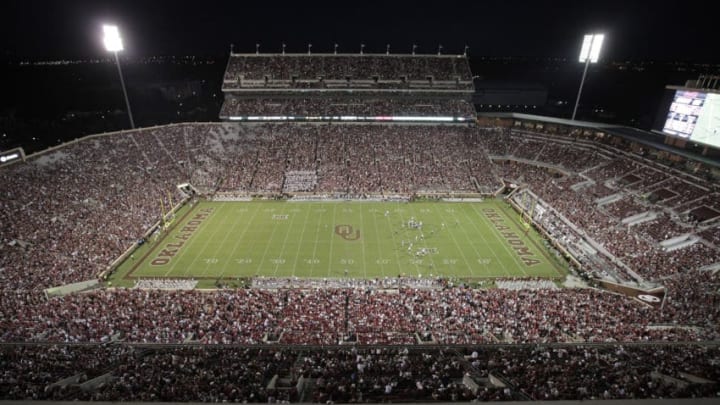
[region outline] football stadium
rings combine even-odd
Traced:
[[[26,156],[22,148],[3,152],[0,170],[2,248],[0,252],[0,398],[16,400],[315,403],[580,400],[715,397],[720,393],[720,200],[717,162],[644,141],[629,127],[514,113],[477,114],[472,103],[473,75],[466,55],[230,52],[221,88],[224,99],[218,122],[173,124],[91,135]],[[690,83],[679,92],[714,93]]]

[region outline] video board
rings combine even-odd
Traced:
[[[715,147],[720,148],[720,94],[709,93],[700,91],[676,90],[675,94],[669,108],[662,131],[665,133]]]

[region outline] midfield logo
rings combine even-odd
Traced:
[[[351,241],[358,240],[360,237],[360,229],[355,230],[352,225],[346,225],[335,225],[335,233],[339,236],[346,240]]]

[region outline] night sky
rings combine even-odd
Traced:
[[[384,52],[386,43],[391,45],[391,52],[409,53],[413,43],[418,44],[420,53],[436,53],[438,44],[443,44],[443,53],[462,53],[464,45],[469,45],[471,56],[518,56],[575,58],[584,32],[601,31],[607,34],[603,58],[719,61],[717,13],[710,11],[711,2],[675,1],[620,1],[612,0],[580,1],[407,1],[346,1],[324,2],[298,1],[195,1],[20,0],[4,0],[0,6],[0,48],[5,59],[38,58],[69,59],[102,56],[101,24],[108,21],[118,24],[124,37],[127,56],[180,55],[221,55],[227,52],[231,42],[239,52],[254,52],[256,42],[261,43],[261,52],[278,52],[285,41],[288,52],[306,52],[308,42],[313,43],[313,52],[331,51],[336,41],[341,52],[358,52],[360,43],[366,43],[365,52]]]

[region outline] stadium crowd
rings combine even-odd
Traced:
[[[576,233],[595,240],[617,258],[648,280],[655,280],[689,270],[720,262],[720,251],[716,246],[699,241],[688,247],[670,251],[663,249],[659,243],[672,238],[696,232],[696,226],[683,219],[679,212],[674,211],[660,201],[643,200],[641,196],[649,194],[660,183],[677,195],[691,194],[696,196],[702,185],[693,185],[670,176],[658,169],[643,166],[619,155],[615,160],[588,160],[581,172],[562,173],[552,167],[538,169],[534,161],[544,164],[549,163],[542,158],[544,147],[535,147],[541,151],[531,155],[522,152],[529,142],[540,142],[537,136],[531,141],[518,142],[514,139],[522,135],[506,131],[494,131],[487,143],[489,151],[502,171],[501,177],[525,186],[534,192],[546,205],[554,208],[576,226]],[[646,222],[630,226],[622,224],[620,220],[642,212],[655,212]],[[617,193],[623,196],[619,201],[599,206],[597,200]],[[564,170],[570,167],[568,163],[555,162],[557,169]],[[574,160],[575,154],[566,154],[566,160]],[[589,181],[595,184],[590,187],[581,186]],[[517,145],[517,148],[508,149],[508,145]],[[526,161],[513,160],[520,156]]]
[[[564,143],[556,153],[552,138],[504,130],[449,126],[182,124],[95,137],[52,150],[0,170],[0,341],[4,342],[201,344],[388,345],[527,343],[708,341],[720,339],[719,274],[698,269],[720,262],[717,226],[690,223],[676,207],[692,207],[693,201],[715,206],[696,190],[708,190],[712,201],[718,194],[706,184],[693,185],[673,174],[632,160],[610,149]],[[546,210],[534,210],[535,218],[602,278],[619,261],[645,279],[666,286],[662,307],[644,305],[630,298],[592,289],[526,288],[532,280],[510,280],[505,288],[482,290],[433,284],[426,286],[391,285],[392,293],[363,285],[306,286],[305,290],[274,285],[259,288],[206,292],[147,289],[107,289],[46,299],[41,289],[94,278],[128,247],[140,240],[163,211],[183,198],[176,185],[187,182],[207,194],[216,191],[278,194],[293,189],[341,195],[408,194],[423,192],[495,192],[503,180],[533,191]],[[515,395],[495,388],[473,391],[457,381],[466,371],[445,358],[428,359],[419,354],[396,362],[398,353],[389,352],[385,374],[354,380],[346,372],[362,363],[345,352],[283,353],[243,349],[231,354],[241,359],[233,375],[246,383],[242,389],[224,381],[218,373],[224,360],[210,349],[172,349],[179,352],[145,356],[114,345],[74,349],[56,346],[43,356],[38,346],[12,355],[3,350],[2,398],[189,399],[205,400],[296,401],[301,393],[267,388],[268,375],[302,364],[295,374],[315,379],[310,401],[348,401],[396,395],[438,400],[507,399]],[[668,360],[659,364],[652,352],[614,346],[608,351],[580,348],[527,351],[486,360],[519,391],[532,398],[600,397],[605,398],[717,395],[717,385],[672,384],[653,375],[651,370],[674,376],[689,361],[717,361],[717,349],[704,358],[694,350],[667,349]],[[107,365],[115,378],[96,390],[48,385],[57,377],[67,377],[76,361],[89,380]],[[682,233],[697,234],[700,238],[675,250],[664,250],[658,243]],[[629,227],[621,218],[646,209],[659,213],[653,220]],[[193,385],[186,374],[166,365],[175,363],[207,373]],[[609,253],[603,261],[580,241],[591,239]],[[620,373],[615,365],[642,361],[655,365]],[[596,199],[620,193],[624,201],[599,207]],[[591,363],[614,383],[587,387],[598,375]],[[559,381],[561,359],[578,372]],[[705,362],[695,372],[716,381],[718,377]],[[418,369],[447,369],[448,381],[441,372],[415,378]],[[643,200],[661,187],[664,195],[691,196]],[[102,364],[95,349],[115,361]]]
[[[212,292],[146,290],[103,290],[32,302],[8,291],[3,294],[3,312],[7,314],[0,325],[0,342],[109,342],[119,340],[136,343],[180,343],[191,341],[213,344],[262,344],[267,341],[292,344],[336,344],[352,334],[360,344],[412,343],[418,334],[430,334],[435,342],[447,344],[647,341],[689,341],[718,339],[720,330],[716,322],[717,308],[698,308],[671,295],[673,304],[662,312],[625,297],[590,289],[482,290],[456,287],[441,289],[403,289],[391,291],[361,289],[263,290],[259,289],[223,290]]]
[[[292,402],[344,403],[416,401],[450,401],[667,398],[718,396],[720,376],[716,366],[720,358],[718,346],[652,344],[648,345],[554,346],[486,346],[455,349],[391,347],[345,348],[282,348],[186,346],[180,347],[113,345],[20,345],[0,347],[0,364],[4,367],[0,378],[0,398],[23,400],[68,400],[285,403]]]
[[[471,128],[432,126],[413,126],[259,125],[231,131],[221,124],[193,125],[189,124],[154,128],[85,140],[46,153],[25,163],[0,170],[3,253],[0,259],[0,280],[5,288],[42,288],[92,278],[133,243],[159,218],[161,211],[180,201],[182,195],[175,189],[178,184],[189,182],[199,189],[211,192],[215,190],[280,193],[290,172],[317,173],[317,181],[311,177],[306,189],[354,195],[373,193],[411,193],[415,191],[462,192],[495,191],[501,183],[486,167],[490,162],[474,142]],[[447,141],[439,148],[435,137],[442,137]]]
[[[397,84],[410,81],[427,82],[429,77],[438,82],[452,82],[461,81],[467,87],[471,87],[471,74],[467,60],[463,57],[424,55],[403,56],[393,55],[325,55],[321,56],[264,54],[258,55],[250,55],[232,54],[227,65],[224,80],[226,88],[236,85],[242,85],[242,81],[262,81],[266,80],[277,83],[283,83],[287,86],[297,82],[317,81],[321,78],[325,81],[344,81],[392,84],[392,87],[401,87]]]
[[[402,116],[425,117],[451,116],[471,118],[475,114],[473,106],[469,101],[460,99],[395,98],[380,97],[370,98],[352,98],[310,97],[286,99],[268,98],[240,98],[229,96],[224,102],[220,113],[220,117],[241,116],[280,116],[313,117],[365,116],[374,117]]]
[[[660,203],[647,201],[627,203],[628,208],[596,207],[597,192],[625,192],[625,201],[634,201],[659,181],[679,195],[684,195],[684,186],[701,189],[686,182],[659,177],[660,170],[644,167],[621,156],[611,161],[607,150],[563,146],[565,154],[549,153],[551,140],[537,134],[527,139],[512,131],[436,126],[308,125],[272,124],[235,126],[224,124],[189,124],[146,129],[118,135],[96,137],[68,145],[0,171],[3,238],[0,279],[4,289],[38,289],[92,278],[144,234],[163,209],[182,198],[174,186],[187,181],[210,192],[216,190],[279,193],[293,173],[300,173],[314,191],[352,194],[475,191],[491,192],[500,187],[499,179],[512,180],[532,190],[575,227],[564,226],[563,237],[575,240],[589,236],[622,262],[648,280],[684,275],[691,270],[720,261],[720,255],[712,227],[702,232],[705,239],[681,249],[666,252],[655,243],[676,235],[695,231],[693,225],[685,223]],[[653,221],[630,227],[618,223],[622,216],[640,211],[643,206],[661,213]],[[589,180],[604,187],[572,187]],[[621,188],[619,178],[634,178]],[[539,159],[545,170],[531,164]]]

